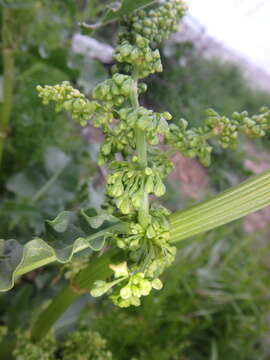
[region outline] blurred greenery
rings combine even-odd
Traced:
[[[64,3],[51,1],[31,1],[27,4],[19,1],[9,1],[6,10],[10,16],[7,32],[12,40],[14,61],[14,75],[15,81],[13,91],[11,118],[4,150],[4,160],[1,165],[0,180],[0,210],[2,215],[0,221],[0,237],[14,237],[23,241],[28,240],[34,235],[38,235],[43,231],[44,219],[55,217],[62,210],[75,207],[83,201],[89,201],[90,189],[95,203],[95,191],[91,184],[96,171],[95,158],[96,150],[95,146],[82,137],[79,127],[74,124],[66,114],[56,114],[52,107],[44,107],[37,95],[36,85],[54,84],[67,80],[74,83],[88,91],[101,79],[105,78],[107,73],[103,65],[94,60],[74,54],[70,48],[71,35],[77,30],[78,17],[87,16],[91,9],[70,1]],[[68,163],[59,171],[66,158]],[[0,6],[0,20],[4,10]],[[0,74],[4,69],[0,60]],[[59,157],[59,164],[54,161]],[[4,33],[1,40],[4,44]],[[91,72],[91,77],[86,75]],[[41,196],[37,196],[41,191]]]

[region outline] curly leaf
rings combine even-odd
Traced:
[[[99,251],[104,247],[107,237],[120,230],[123,231],[127,225],[110,216],[103,214],[99,217],[93,210],[87,210],[78,214],[76,213],[65,211],[59,214],[54,220],[46,222],[46,231],[44,235],[44,240],[40,238],[35,238],[24,245],[13,239],[7,240],[0,239],[0,291],[6,291],[12,288],[16,277],[44,265],[57,261],[61,263],[65,263],[71,260],[74,254],[82,250],[89,248],[94,251]]]
[[[53,229],[58,232],[62,232],[66,231],[67,228],[70,220],[71,212],[65,211],[64,211],[58,215],[53,221],[47,220],[47,223],[50,224]]]
[[[114,223],[119,221],[117,218],[110,214],[104,212],[95,216],[91,215],[91,212],[89,215],[89,210],[81,210],[81,213],[82,215],[89,224],[91,227],[95,229],[100,227],[105,221],[107,221],[111,223]]]

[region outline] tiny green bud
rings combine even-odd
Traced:
[[[148,176],[153,174],[153,172],[151,168],[147,167],[145,169],[145,174],[148,175]]]
[[[105,281],[99,280],[95,282],[94,281],[93,287],[90,292],[91,296],[95,297],[99,297],[106,293],[109,289],[111,287],[110,284],[106,283]]]
[[[163,285],[160,279],[157,278],[155,279],[151,282],[152,287],[157,290],[161,290],[163,286]]]
[[[126,285],[128,286],[123,287],[120,291],[120,296],[123,298],[121,299],[125,299],[125,300],[131,297],[132,296],[132,292],[130,286]]]
[[[128,272],[127,262],[121,262],[123,263],[115,264],[110,264],[109,266],[114,273],[115,278],[118,278],[124,276],[128,276],[129,273]]]
[[[145,296],[149,295],[149,292],[150,294],[152,288],[151,283],[151,282],[145,279],[144,279],[140,281],[139,284],[141,292],[142,295]]]
[[[172,119],[172,115],[168,112],[165,112],[162,114],[165,119],[169,121],[170,120]]]

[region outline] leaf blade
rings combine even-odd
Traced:
[[[8,291],[13,287],[16,277],[20,276],[39,267],[46,265],[55,261],[62,263],[70,261],[75,254],[88,248],[94,251],[99,251],[104,247],[107,236],[116,231],[122,231],[126,228],[126,224],[120,221],[111,223],[103,217],[98,223],[102,228],[98,231],[92,227],[85,220],[80,213],[76,214],[66,211],[59,214],[56,219],[46,223],[47,230],[45,234],[46,241],[41,238],[35,238],[23,245],[16,240],[12,239],[6,240],[0,239],[0,291]],[[97,222],[96,214],[93,219]]]

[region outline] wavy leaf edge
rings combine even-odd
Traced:
[[[87,215],[85,211],[81,211],[75,215],[76,218],[81,217],[85,222],[84,226],[88,226],[93,232],[88,236],[81,236],[86,233],[84,229],[74,226],[74,213],[67,211],[63,211],[53,220],[46,221],[46,226],[51,227],[47,232],[48,234],[51,230],[54,234],[53,241],[49,242],[40,237],[37,237],[22,245],[18,240],[12,239],[5,240],[0,238],[0,292],[8,291],[13,287],[17,277],[44,265],[48,264],[54,261],[61,263],[66,263],[72,260],[73,256],[80,251],[87,249],[94,251],[99,251],[103,249],[109,236],[121,229],[121,231],[126,227],[125,223],[119,221],[115,218],[109,217],[104,214],[92,216],[93,220]],[[64,234],[69,231],[70,226],[72,232],[80,235],[71,239],[69,243],[62,241],[61,238],[65,236]],[[95,230],[105,224],[105,228],[97,230]],[[55,240],[55,234],[61,237]],[[91,222],[94,226],[90,226]]]

